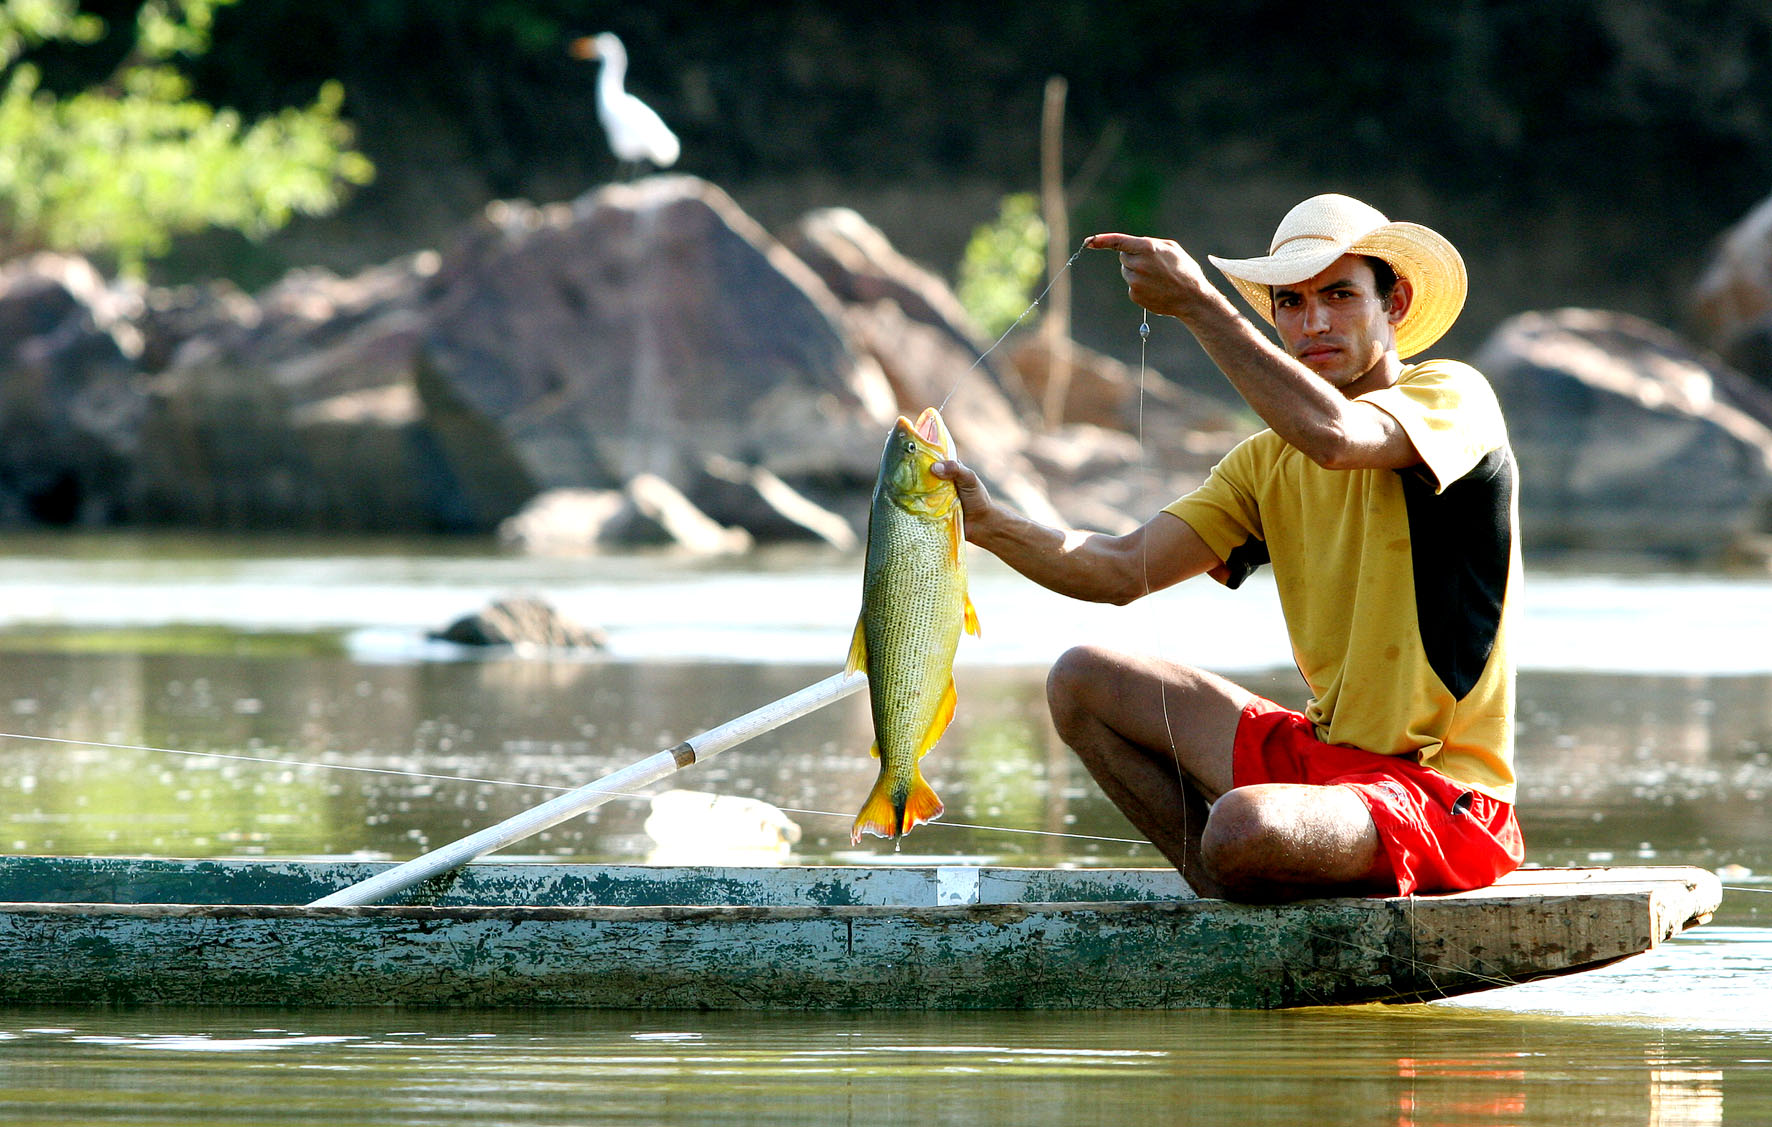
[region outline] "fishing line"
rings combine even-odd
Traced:
[[[1010,334],[1040,305],[1058,279],[1064,275],[1087,248],[1086,238],[1060,269],[1055,272],[1032,302],[998,338],[990,347],[983,351],[966,370],[959,375],[945,397],[938,406],[938,410],[944,412],[950,399],[962,381],[1005,341]]]
[[[1173,763],[1181,796],[1182,864],[1177,866],[1179,872],[1185,867],[1189,840],[1188,782],[1174,737],[1170,715],[1167,708],[1167,683],[1159,670],[1156,676],[1165,734]],[[1145,434],[1145,407],[1148,364],[1148,343],[1151,331],[1148,309],[1142,309],[1143,317],[1138,330],[1140,338],[1140,362],[1138,382],[1137,435],[1142,470],[1148,475],[1148,453]],[[1144,592],[1147,597],[1152,593],[1149,569],[1149,528],[1141,542],[1141,558]]]

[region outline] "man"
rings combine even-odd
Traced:
[[[1512,670],[1506,640],[1520,572],[1514,466],[1498,404],[1482,375],[1458,362],[1403,363],[1439,339],[1461,310],[1467,286],[1462,260],[1448,241],[1426,227],[1396,222],[1347,196],[1325,195],[1302,202],[1282,220],[1266,257],[1212,261],[1278,334],[1282,351],[1210,284],[1196,261],[1174,242],[1116,234],[1093,235],[1087,246],[1117,251],[1133,302],[1181,321],[1269,428],[1236,446],[1201,487],[1123,537],[1048,528],[994,503],[973,472],[955,461],[937,468],[960,489],[968,538],[1042,585],[1069,596],[1122,604],[1201,573],[1233,588],[1258,566],[1271,564],[1297,662],[1313,696],[1303,714],[1286,710],[1207,670],[1084,646],[1063,654],[1047,680],[1054,725],[1116,804],[1203,895],[1267,901],[1336,894],[1387,895],[1485,886],[1517,866],[1524,852],[1512,808]]]

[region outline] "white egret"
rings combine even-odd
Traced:
[[[626,167],[647,160],[661,169],[673,165],[680,154],[680,141],[654,110],[623,88],[628,55],[616,34],[604,32],[595,36],[577,39],[571,44],[570,52],[575,58],[600,61],[596,98],[598,117],[614,154]]]

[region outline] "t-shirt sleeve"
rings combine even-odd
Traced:
[[[1272,432],[1264,432],[1238,444],[1213,468],[1206,481],[1194,490],[1163,509],[1187,523],[1231,570],[1225,585],[1235,588],[1255,568],[1268,561],[1252,473],[1256,443]]]
[[[1360,400],[1375,405],[1398,421],[1411,440],[1440,492],[1467,473],[1486,455],[1507,443],[1505,425],[1493,389],[1476,369],[1454,361],[1436,360],[1413,366],[1396,385],[1360,396]]]

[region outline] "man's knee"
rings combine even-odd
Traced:
[[[1208,871],[1227,888],[1258,897],[1271,887],[1352,884],[1371,879],[1383,848],[1364,806],[1344,788],[1266,784],[1229,790],[1214,803],[1201,837],[1201,857]]]
[[[1202,859],[1210,872],[1226,885],[1237,886],[1271,878],[1274,854],[1285,836],[1273,820],[1271,804],[1261,802],[1252,788],[1231,789],[1213,803],[1201,839]]]
[[[1110,652],[1093,646],[1084,645],[1070,648],[1059,657],[1049,671],[1046,683],[1047,702],[1055,727],[1062,737],[1074,729],[1080,718],[1095,714],[1087,701],[1091,688],[1099,685],[1101,676],[1110,659]]]

